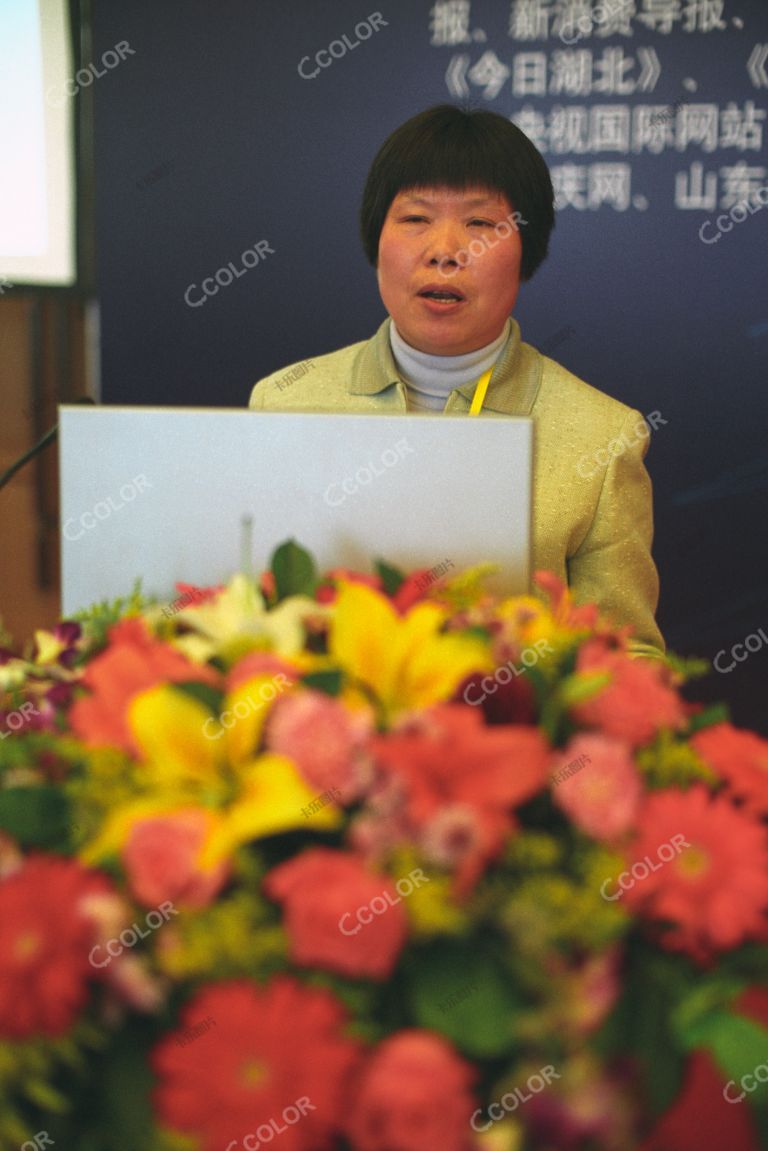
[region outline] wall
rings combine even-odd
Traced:
[[[86,393],[85,303],[53,293],[29,291],[0,299],[0,394],[4,416],[0,422],[0,474],[13,464],[56,423],[56,402]],[[19,649],[31,640],[35,629],[52,627],[60,617],[58,492],[58,460],[55,442],[17,472],[0,493],[0,622]]]

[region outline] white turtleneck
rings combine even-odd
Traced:
[[[452,390],[476,380],[494,364],[509,334],[510,324],[508,319],[499,336],[488,345],[461,355],[447,356],[429,354],[414,348],[405,342],[392,321],[390,325],[390,341],[394,359],[407,388],[408,410],[415,413],[443,410]]]

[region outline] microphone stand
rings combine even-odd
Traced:
[[[38,455],[44,448],[56,438],[58,433],[58,423],[56,423],[37,443],[0,475],[0,490],[4,487],[23,466]],[[96,402],[90,397],[82,397],[70,402],[82,404],[93,404]]]

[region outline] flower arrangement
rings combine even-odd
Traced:
[[[539,575],[540,597],[493,598],[483,590],[484,566],[432,580],[378,563],[373,576],[338,569],[319,578],[313,558],[291,541],[279,547],[260,581],[239,573],[221,589],[179,588],[173,612],[135,596],[38,635],[28,658],[0,651],[0,1146],[77,1146],[80,1151],[237,1151],[270,1146],[287,1151],[635,1151],[679,1095],[689,1054],[709,1051],[726,1090],[744,1100],[739,1119],[757,1132],[767,1088],[738,1086],[768,1055],[768,1030],[748,1013],[750,989],[768,969],[768,743],[682,698],[683,664],[630,658],[629,636],[608,626],[593,607],[577,607],[556,578]]]

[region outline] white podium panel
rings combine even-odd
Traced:
[[[498,592],[525,592],[529,588],[533,429],[530,419],[493,417],[279,413],[230,410],[60,406],[60,448],[62,557],[62,613],[66,616],[94,602],[127,594],[140,575],[144,593],[172,601],[177,579],[203,586],[220,583],[248,563],[261,572],[276,545],[292,537],[313,553],[321,570],[340,565],[368,571],[377,557],[404,569],[452,563],[454,571],[484,559],[500,564],[499,575],[488,584]],[[252,556],[243,556],[243,521],[252,519]]]

